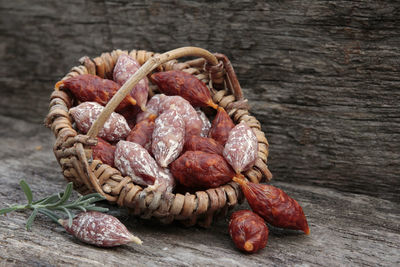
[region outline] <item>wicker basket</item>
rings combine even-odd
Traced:
[[[78,102],[67,92],[56,89],[51,95],[50,110],[46,120],[46,125],[52,130],[56,137],[53,150],[66,179],[74,183],[74,188],[82,194],[97,192],[105,196],[108,201],[129,208],[135,215],[139,215],[143,218],[155,217],[168,224],[174,220],[180,220],[189,225],[199,224],[208,227],[216,216],[225,216],[227,211],[243,199],[239,186],[234,182],[215,188],[184,195],[178,193],[162,196],[158,193],[149,192],[132,182],[131,178],[122,176],[118,170],[97,160],[92,159],[91,147],[97,143],[96,137],[99,131],[112,112],[138,81],[155,71],[181,70],[192,74],[207,84],[210,89],[214,102],[225,109],[236,124],[243,120],[254,130],[259,142],[259,156],[254,167],[244,174],[249,180],[257,183],[262,180],[270,180],[272,176],[267,167],[268,143],[257,119],[249,114],[247,100],[243,98],[241,89],[231,64],[227,57],[221,54],[212,54],[204,49],[193,47],[184,47],[161,54],[139,50],[133,50],[128,54],[136,59],[142,66],[120,89],[108,104],[86,135],[79,134],[72,124],[72,118],[67,111]],[[85,57],[80,59],[81,65],[73,68],[63,79],[87,73],[97,75],[103,78],[112,78],[113,68],[120,54],[129,52],[119,50],[115,50],[110,53],[104,53],[99,57],[92,59]],[[192,56],[201,58],[184,62],[178,62],[176,58]]]

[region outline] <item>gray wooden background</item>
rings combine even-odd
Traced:
[[[29,125],[40,125],[47,114],[48,98],[55,83],[84,55],[94,57],[105,51],[116,49],[142,49],[159,52],[183,46],[197,46],[225,54],[230,58],[254,113],[261,122],[270,144],[269,165],[276,183],[284,183],[294,188],[313,188],[307,201],[312,202],[313,192],[336,192],[340,195],[350,193],[355,197],[376,197],[393,205],[392,214],[400,215],[400,169],[400,1],[324,1],[320,0],[302,1],[199,1],[137,1],[119,0],[92,1],[0,0],[0,113],[3,127],[0,137],[11,139],[14,130],[21,139],[28,139],[41,132],[41,125],[32,132],[22,130],[25,126],[12,126],[15,120],[25,122]],[[13,153],[0,147],[1,153],[10,157]],[[399,232],[399,223],[393,223],[391,230]],[[384,221],[386,210],[380,217]]]

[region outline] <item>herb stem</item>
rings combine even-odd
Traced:
[[[17,204],[0,210],[0,215],[6,214],[14,211],[27,210],[33,210],[27,221],[26,226],[27,230],[29,230],[38,213],[45,215],[57,223],[60,224],[61,217],[56,213],[54,211],[60,212],[68,216],[69,225],[71,224],[74,216],[72,210],[89,211],[87,210],[108,211],[108,208],[97,207],[92,203],[105,199],[102,195],[95,193],[80,197],[76,200],[71,202],[68,201],[72,193],[73,184],[70,181],[63,192],[46,197],[34,202],[33,201],[33,196],[29,185],[23,180],[21,180],[20,185],[25,194],[28,201],[27,205],[21,205]]]

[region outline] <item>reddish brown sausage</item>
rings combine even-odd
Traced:
[[[218,187],[219,186],[225,184],[230,181],[235,174],[229,165],[222,156],[215,154],[208,153],[200,151],[187,151],[170,165],[172,174],[179,183],[186,187],[191,188],[205,189]]]
[[[85,74],[70,78],[61,81],[56,84],[56,88],[68,89],[80,102],[93,101],[105,106],[108,102],[115,94],[119,89],[120,85],[115,82],[111,80],[101,78],[95,75],[88,74]],[[119,111],[130,105],[136,105],[136,100],[129,95],[119,104],[115,111]]]
[[[250,253],[254,253],[266,246],[268,239],[269,230],[264,221],[260,216],[253,212],[249,210],[241,210],[232,214],[229,225],[229,232],[232,239],[238,249]]]
[[[211,138],[204,137],[198,136],[191,136],[187,138],[184,147],[183,151],[202,151],[204,152],[217,154],[222,156],[223,151],[224,147],[219,143],[213,139]]]
[[[146,150],[151,151],[152,135],[155,125],[154,121],[155,117],[155,115],[153,115],[147,119],[142,121],[135,125],[135,126],[131,131],[128,136],[126,140],[132,142],[136,143],[140,145],[146,149]]]
[[[178,95],[184,98],[191,103],[192,106],[199,107],[204,107],[209,106],[215,109],[218,107],[212,100],[209,90],[205,84],[194,76],[188,73],[181,71],[173,70],[171,71],[154,73],[151,77],[152,82],[156,84],[159,88],[161,92],[167,95]]]
[[[252,183],[240,178],[232,178],[235,182],[239,183],[246,198],[252,210],[263,218],[272,225],[283,228],[287,228],[296,230],[300,230],[307,234],[310,232],[307,221],[302,208],[297,202],[297,201],[288,196],[285,192],[280,189],[270,185]]]
[[[115,146],[112,145],[107,142],[101,138],[98,138],[97,137],[98,141],[97,145],[92,148],[92,153],[93,159],[101,160],[104,164],[107,164],[113,167],[114,167],[114,160]]]
[[[226,112],[222,107],[219,107],[218,110],[217,114],[212,123],[211,129],[209,131],[209,137],[213,138],[214,139],[223,145],[225,145],[225,144],[227,140],[230,132],[234,127],[235,125],[232,120]]]

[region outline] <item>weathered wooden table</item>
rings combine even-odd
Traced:
[[[0,208],[25,199],[17,183],[24,178],[39,198],[63,189],[66,183],[52,153],[53,136],[42,122],[47,112],[48,98],[55,82],[83,55],[94,56],[114,48],[131,49],[136,48],[162,52],[180,46],[193,45],[227,54],[232,61],[253,111],[262,123],[271,145],[269,164],[274,176],[272,184],[282,188],[299,201],[308,217],[311,233],[308,237],[295,232],[271,228],[268,247],[254,255],[244,255],[236,250],[229,237],[226,220],[217,221],[210,230],[196,227],[186,228],[177,223],[168,226],[131,217],[125,210],[111,207],[111,212],[144,241],[143,246],[129,245],[111,249],[102,249],[82,244],[46,218],[39,216],[30,233],[23,228],[29,213],[15,213],[0,217],[0,266],[117,265],[121,266],[198,265],[232,266],[277,265],[375,265],[395,266],[400,264],[400,89],[400,36],[400,4],[369,1],[311,1],[271,1],[207,3],[188,1],[173,3],[166,1],[135,3],[126,0],[112,1],[27,1],[0,1]]]

